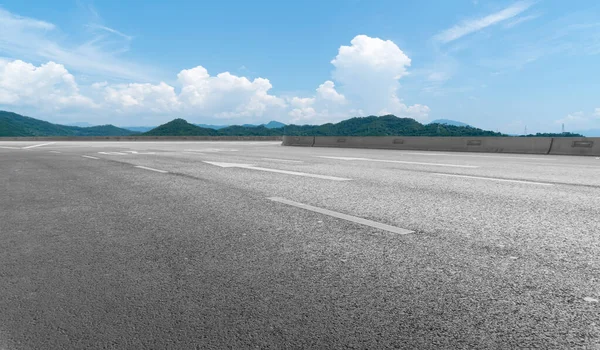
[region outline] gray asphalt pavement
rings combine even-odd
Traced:
[[[586,157],[284,147],[275,142],[31,142],[0,142],[0,349],[247,349],[349,348],[366,349],[496,349],[519,348],[562,349],[600,349],[600,158]],[[362,219],[403,229],[396,233],[360,223]],[[356,222],[328,215],[327,211],[353,216]],[[319,213],[303,205],[324,209]]]

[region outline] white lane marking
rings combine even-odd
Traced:
[[[4,146],[0,146],[0,148],[7,149],[21,149],[20,147],[16,147]]]
[[[163,173],[168,173],[168,171],[161,170],[148,167],[142,166],[134,166],[137,168],[143,169],[156,172]]]
[[[205,153],[194,152],[188,151],[183,151],[182,153],[190,154],[205,155]]]
[[[82,155],[82,157],[86,158],[93,159],[97,160],[101,158],[94,157],[92,156]]]
[[[526,165],[531,165],[552,166],[563,167],[570,166],[568,167],[587,168],[600,168],[600,166],[598,165],[591,165],[581,164],[571,163],[573,164],[565,163],[562,164],[558,163],[543,163],[527,162]],[[510,163],[513,164],[524,164],[522,163]]]
[[[345,157],[323,156],[318,156],[316,157],[323,158],[341,160],[348,160],[367,161],[378,162],[391,163],[408,164],[421,165],[436,166],[447,167],[470,168],[479,168],[479,166],[465,165],[460,165],[440,163],[427,163],[423,162],[401,161],[394,160],[372,159],[367,158]]]
[[[553,158],[544,158],[522,157],[501,156],[485,155],[463,154],[433,153],[411,152],[401,152],[401,154],[412,155],[416,155],[439,156],[447,156],[466,157],[470,157],[491,158],[512,159],[535,160],[556,160]]]
[[[49,151],[49,153],[54,153],[59,154],[62,152],[56,151]]]
[[[24,147],[23,148],[23,149],[27,149],[39,147],[53,144],[56,142],[49,142],[51,143],[46,143],[42,144],[32,145]]]
[[[536,185],[549,186],[553,186],[553,184],[549,183],[545,183],[529,181],[519,180],[515,180],[496,178],[481,177],[477,176],[460,175],[452,174],[434,173],[434,175],[451,177],[455,177],[470,178],[474,179],[487,180],[505,182],[519,183]]]
[[[263,160],[277,161],[282,162],[299,163],[303,163],[303,161],[293,160],[284,159],[272,158],[260,158]]]
[[[108,155],[126,155],[126,153],[118,152],[98,152],[99,154]]]
[[[364,225],[399,234],[406,234],[415,233],[412,231],[381,223],[362,218],[341,213],[305,204],[288,200],[283,198],[275,197],[270,197],[269,200],[304,209],[315,212],[334,217],[345,220]]]
[[[299,172],[282,170],[257,167],[251,164],[225,163],[219,162],[215,162],[203,161],[206,163],[217,166],[227,168],[232,168],[232,167],[248,169],[269,172],[280,173],[284,174],[300,176],[316,178],[337,181],[349,181],[352,179],[331,176],[314,174]]]
[[[153,155],[157,153],[153,152],[145,152],[129,151],[124,151],[122,152],[134,154],[147,155]]]
[[[207,148],[203,149],[199,149],[201,150],[195,149],[186,149],[183,151],[196,152],[236,152],[240,150],[236,149],[215,148]]]

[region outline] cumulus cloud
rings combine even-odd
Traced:
[[[0,61],[0,104],[18,106],[34,106],[43,109],[57,110],[77,107],[82,108],[92,108],[97,107],[90,98],[81,95],[74,77],[67,71],[63,65],[51,62],[37,66],[19,60],[9,61]]]
[[[220,73],[215,76],[210,76],[207,70],[201,66],[181,71],[178,75],[178,80],[182,87],[180,98],[186,108],[196,110],[220,118],[248,117],[261,116],[273,111],[285,108],[286,104],[283,99],[268,93],[272,86],[268,79],[257,78],[252,81],[245,77],[239,77],[228,72]]]
[[[138,83],[113,85],[114,86],[104,86],[104,99],[107,104],[115,108],[120,112],[126,112],[135,113],[139,112],[166,113],[176,111],[180,105],[180,103],[173,87],[163,82],[156,85],[146,83],[142,84]]]
[[[316,89],[318,98],[324,101],[330,101],[335,103],[344,104],[346,101],[345,96],[341,94],[336,91],[334,83],[331,81],[327,81],[322,84]]]
[[[341,46],[338,53],[331,62],[334,67],[331,80],[326,80],[316,88],[311,96],[291,96],[281,97],[271,93],[272,85],[268,79],[260,77],[252,79],[227,72],[212,75],[202,66],[181,70],[173,84],[140,82],[118,83],[107,81],[99,81],[80,88],[72,74],[62,65],[52,61],[38,66],[18,60],[12,61],[0,59],[0,105],[27,106],[42,110],[63,110],[76,107],[83,113],[95,108],[97,115],[116,112],[115,117],[142,116],[162,121],[175,116],[190,118],[226,119],[233,122],[237,119],[246,123],[276,119],[289,122],[311,124],[337,121],[357,116],[391,114],[423,120],[427,119],[430,111],[428,106],[422,104],[406,105],[398,95],[399,79],[406,75],[412,61],[393,41],[359,35],[352,39],[349,46]],[[20,25],[40,29],[54,29],[52,25],[18,19]],[[111,32],[107,26],[104,31]]]
[[[369,114],[379,115],[388,113],[423,120],[427,118],[429,111],[428,106],[408,106],[404,104],[397,94],[399,87],[399,79],[406,75],[411,62],[410,58],[391,40],[383,40],[379,38],[372,38],[365,35],[358,35],[351,42],[351,46],[341,46],[336,57],[331,62],[335,68],[332,75],[335,80],[340,83],[340,89],[351,102],[355,110],[359,109]]]
[[[595,108],[594,116],[600,118],[600,108]]]

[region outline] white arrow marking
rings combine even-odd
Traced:
[[[46,143],[42,144],[32,145],[24,147],[23,148],[23,149],[27,149],[32,148],[44,146],[53,144],[56,142],[49,142],[51,143]]]
[[[463,165],[450,164],[440,163],[429,163],[421,162],[401,161],[393,160],[373,159],[363,158],[345,157],[323,156],[317,156],[317,157],[330,159],[343,160],[371,161],[376,162],[394,163],[405,164],[425,165],[436,166],[448,167],[469,168],[479,168],[479,166]]]
[[[292,175],[310,177],[330,180],[337,181],[349,181],[352,179],[336,177],[324,175],[312,174],[300,172],[282,170],[257,167],[251,164],[227,163],[203,161],[206,163],[226,168],[232,168],[234,167],[247,169],[285,174]]]

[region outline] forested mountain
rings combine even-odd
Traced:
[[[443,124],[455,126],[469,126],[471,125],[462,122],[453,120],[445,119],[439,119],[431,121],[430,124]]]
[[[176,119],[152,129],[142,134],[129,130],[109,125],[86,127],[80,127],[55,124],[10,112],[0,111],[0,137],[5,136],[117,136],[136,135],[159,136],[278,136],[282,135],[301,136],[508,136],[500,133],[467,126],[458,126],[441,123],[422,124],[413,119],[407,118],[399,118],[393,115],[361,117],[353,118],[336,123],[329,123],[321,125],[287,125],[277,122],[256,126],[248,125],[236,125],[224,127],[218,130],[200,127],[181,119]],[[539,133],[535,135],[529,135],[525,137],[576,137],[582,135],[573,133],[555,134]],[[283,127],[272,127],[278,125]]]
[[[88,127],[80,127],[55,124],[40,120],[5,111],[0,111],[0,137],[45,136],[121,136],[130,135],[136,133],[129,130],[119,128],[112,125],[107,125]]]
[[[296,136],[504,136],[503,134],[471,127],[457,126],[436,123],[424,125],[413,119],[407,118],[401,118],[391,115],[378,117],[374,116],[353,118],[334,124],[330,123],[317,126],[305,125],[301,126],[293,125],[289,125],[285,127],[285,134]]]
[[[179,118],[171,121],[165,124],[159,126],[149,131],[142,134],[144,136],[218,136],[219,134],[217,130],[206,128],[199,127],[195,125],[189,123],[183,119]]]
[[[224,128],[218,130],[219,135],[228,136],[278,136],[283,135],[283,128],[268,128],[264,125],[256,126],[244,126],[234,125]]]

